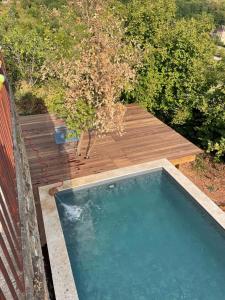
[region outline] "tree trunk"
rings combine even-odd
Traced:
[[[77,155],[80,156],[81,154],[81,150],[83,142],[84,136],[84,132],[82,132],[79,139],[77,149]]]
[[[91,150],[92,150],[95,143],[95,139],[96,141],[95,136],[96,138],[95,133],[94,133],[93,137],[93,141],[91,145],[92,137],[92,133],[90,129],[88,132],[89,139],[87,148],[86,153],[86,158],[89,158],[90,156]]]

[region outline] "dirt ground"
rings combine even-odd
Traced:
[[[207,195],[219,206],[225,211],[225,163],[215,163],[210,156],[202,155],[197,157],[196,161],[191,163],[187,163],[180,166],[180,171],[185,175],[203,191]]]

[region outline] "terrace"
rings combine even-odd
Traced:
[[[199,148],[139,106],[135,105],[128,105],[125,117],[125,132],[122,137],[111,133],[102,138],[97,138],[89,159],[83,159],[76,156],[74,143],[65,144],[63,148],[59,149],[54,140],[54,128],[65,123],[53,115],[47,114],[20,117],[20,121],[22,132],[26,147],[31,172],[32,182],[34,186],[39,186],[74,178],[97,173],[109,170],[164,158],[166,158],[176,165],[195,160],[195,156],[203,151]],[[84,144],[88,138],[86,134]]]

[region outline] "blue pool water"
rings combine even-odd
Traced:
[[[74,277],[80,300],[174,300],[178,299],[203,300],[225,300],[225,235],[223,230],[167,174],[161,171],[155,172],[81,190],[69,190],[61,192],[56,195],[56,201]]]

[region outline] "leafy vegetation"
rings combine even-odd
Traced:
[[[218,49],[211,32],[218,26],[225,24],[225,0],[135,0],[119,1],[115,0],[99,1],[82,0],[78,2],[57,0],[23,0],[1,5],[1,15],[0,40],[14,86],[18,104],[22,113],[33,113],[47,108],[64,118],[69,126],[81,132],[91,130],[102,134],[112,129],[122,133],[123,106],[118,102],[138,102],[150,111],[207,151],[214,154],[216,159],[223,159],[225,154],[225,57],[223,48]],[[219,52],[220,60],[216,61],[213,56]]]
[[[177,11],[177,15],[180,17],[195,17],[204,13],[211,15],[212,18],[213,17],[215,25],[224,25],[225,23],[225,1],[223,0],[176,0],[177,6],[178,7]]]
[[[43,80],[42,68],[50,62],[57,63],[61,57],[70,58],[78,56],[78,50],[75,46],[80,43],[85,33],[83,24],[77,23],[78,17],[71,5],[61,6],[61,9],[52,8],[54,3],[58,7],[61,1],[48,1],[48,6],[44,5],[45,1],[38,0],[34,1],[24,0],[20,2],[16,1],[9,5],[1,4],[1,20],[0,35],[1,43],[7,63],[8,70],[16,93],[17,98],[23,113],[29,113],[24,105],[24,99],[29,98],[32,103],[29,107],[36,107],[37,102],[42,99],[44,95],[52,91],[56,86],[60,87],[60,83],[53,80]],[[56,93],[53,97],[59,95]]]

